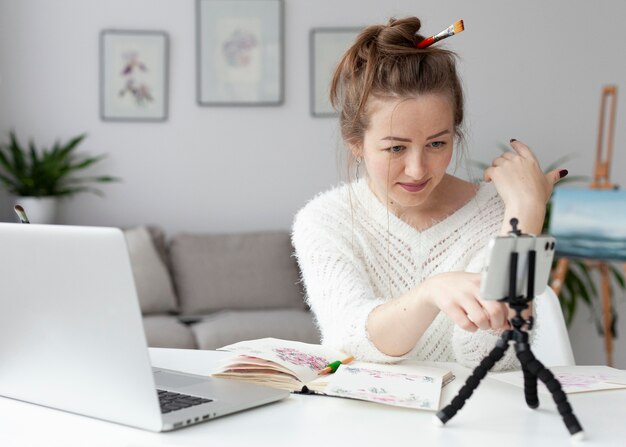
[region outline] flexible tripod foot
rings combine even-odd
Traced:
[[[452,418],[463,407],[465,403],[471,396],[487,373],[495,364],[499,360],[503,357],[505,352],[508,347],[508,342],[512,331],[505,331],[487,357],[485,357],[475,369],[455,398],[445,407],[436,414],[436,418],[438,418],[442,425]]]
[[[573,410],[567,399],[567,397],[563,391],[560,383],[548,369],[538,360],[537,360],[527,344],[516,346],[516,353],[524,371],[528,371],[528,374],[534,376],[543,382],[550,392],[566,427],[571,435],[575,436],[583,432],[582,427],[573,412]],[[536,400],[536,379],[534,382],[534,397]],[[525,389],[525,394],[528,402],[530,393]]]
[[[436,416],[433,416],[432,421],[433,425],[437,427],[444,427],[444,422],[440,419],[438,415],[434,415]]]
[[[537,377],[533,374],[522,364],[522,368],[524,380],[524,387],[525,399],[527,404],[529,408],[534,409],[538,408],[539,402],[537,391]]]

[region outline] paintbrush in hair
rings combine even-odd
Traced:
[[[464,24],[463,20],[458,20],[452,25],[451,25],[444,30],[437,34],[429,37],[421,41],[417,44],[417,48],[422,49],[426,48],[431,45],[441,40],[459,33],[464,30]]]
[[[19,218],[21,223],[25,224],[29,224],[30,223],[25,211],[22,206],[18,204],[14,206],[14,209]]]

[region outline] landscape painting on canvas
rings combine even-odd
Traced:
[[[557,238],[556,253],[562,256],[614,260],[626,260],[626,191],[573,188],[556,188],[552,198],[550,233]]]

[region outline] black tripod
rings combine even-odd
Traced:
[[[516,281],[517,275],[518,253],[512,251],[509,275],[509,295],[500,300],[509,304],[510,308],[514,309],[515,315],[510,321],[513,328],[504,332],[490,353],[480,362],[459,392],[449,404],[435,415],[443,425],[449,420],[461,409],[494,364],[503,357],[509,346],[509,342],[514,341],[516,354],[521,364],[524,378],[524,392],[527,405],[534,410],[539,404],[537,393],[537,378],[543,382],[551,393],[560,414],[568,430],[572,436],[583,437],[582,427],[574,414],[560,383],[554,376],[540,361],[536,359],[530,348],[527,330],[531,330],[533,325],[533,316],[526,321],[522,315],[522,311],[528,308],[528,304],[534,297],[534,281],[536,252],[532,249],[528,254],[528,291],[526,296],[516,296],[517,285]],[[517,219],[511,219],[513,229],[510,233],[516,236],[522,235],[517,228]]]

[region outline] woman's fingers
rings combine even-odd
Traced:
[[[491,302],[485,301],[480,302],[476,299],[472,297],[467,297],[445,311],[449,317],[461,328],[468,331],[473,332],[478,329],[487,330],[491,329],[496,330],[507,327],[507,318],[508,312],[505,305],[496,301]]]
[[[520,157],[519,156],[516,152],[512,151],[507,151],[509,152],[504,152],[503,154],[496,158],[492,161],[492,166],[500,166],[506,162],[509,161],[513,161],[516,157]]]
[[[465,311],[461,307],[455,306],[446,310],[446,314],[450,317],[455,324],[465,330],[470,332],[474,332],[478,330],[478,326],[471,321]]]
[[[545,176],[547,180],[550,184],[554,185],[557,183],[564,177],[568,174],[568,171],[564,169],[555,169],[545,174]]]
[[[529,147],[520,141],[513,139],[512,139],[510,143],[511,147],[514,149],[517,154],[525,158],[536,160],[534,153],[531,151]]]
[[[464,324],[463,317],[467,318],[474,325],[478,328],[485,330],[490,328],[491,324],[489,316],[477,298],[479,290],[479,283],[471,283],[464,291],[463,293],[457,295],[457,297],[449,302],[449,309],[444,309],[450,316],[451,314],[450,309],[454,309],[455,313],[454,318],[458,325],[464,328],[463,325],[458,323],[457,320]],[[461,316],[456,313],[456,309],[460,309],[463,315]]]
[[[492,329],[501,329],[506,326],[506,320],[508,313],[506,305],[497,301],[484,301],[479,298],[481,276],[477,273],[459,272],[448,273],[436,275],[428,280],[438,292],[434,302],[456,325],[465,330],[473,332],[479,329],[485,330]]]
[[[491,329],[501,329],[506,327],[507,320],[508,314],[508,310],[507,306],[503,303],[496,301],[490,301],[482,300],[481,303],[483,307],[489,316],[491,324]]]

